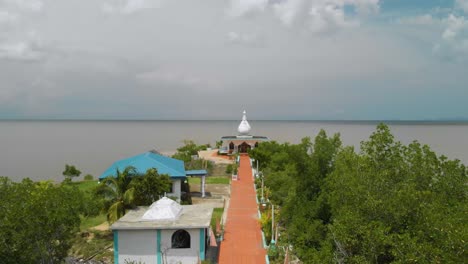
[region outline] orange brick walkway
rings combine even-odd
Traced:
[[[224,234],[224,240],[221,244],[219,259],[219,264],[260,264],[265,263],[265,256],[266,252],[263,246],[260,223],[258,221],[258,216],[253,177],[248,155],[244,155],[240,157],[239,181],[232,181],[231,188],[231,194]]]

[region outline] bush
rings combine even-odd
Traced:
[[[226,174],[231,174],[233,171],[233,165],[232,164],[228,164],[226,168]]]
[[[94,177],[90,174],[88,174],[84,176],[84,180],[86,181],[90,181],[94,180]]]

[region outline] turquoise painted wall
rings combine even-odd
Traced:
[[[204,228],[200,228],[200,246],[199,255],[201,260],[205,260],[205,230]]]
[[[119,259],[117,258],[119,258],[118,247],[118,232],[116,229],[114,232],[113,230],[114,240],[114,263],[117,264],[119,263]]]

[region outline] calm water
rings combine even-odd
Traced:
[[[0,121],[0,175],[9,177],[17,181],[27,176],[35,180],[52,179],[62,181],[62,172],[66,163],[75,165],[82,171],[82,175],[91,174],[97,178],[113,161],[154,149],[164,152],[170,152],[181,146],[184,139],[191,139],[200,144],[207,143],[214,145],[216,140],[225,135],[235,135],[239,121]],[[306,136],[314,137],[322,127],[329,134],[339,132],[344,144],[358,146],[361,141],[367,139],[376,127],[376,123],[293,121],[249,121],[252,128],[252,134],[266,136],[273,140],[296,143]],[[431,146],[439,155],[443,154],[451,158],[457,158],[468,165],[468,123],[458,124],[396,123],[390,125],[392,132],[398,140],[408,143],[416,139],[420,142]]]

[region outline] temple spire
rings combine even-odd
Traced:
[[[238,131],[240,135],[248,135],[251,129],[251,128],[247,120],[246,116],[246,112],[244,109],[242,120],[238,128]]]

